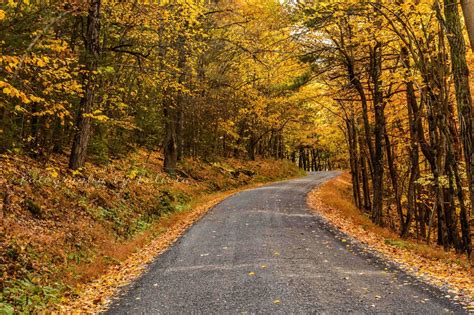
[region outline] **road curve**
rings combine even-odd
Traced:
[[[121,294],[113,302],[106,314],[226,314],[321,313],[383,313],[424,314],[463,313],[462,309],[443,298],[438,290],[417,282],[397,269],[386,265],[372,255],[338,239],[337,234],[323,219],[311,213],[306,204],[306,196],[310,189],[339,174],[336,172],[318,172],[303,178],[273,184],[240,192],[224,200],[199,221],[177,242],[150,265],[144,275],[134,283],[123,289]]]

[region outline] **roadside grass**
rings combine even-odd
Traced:
[[[460,255],[452,251],[447,252],[440,247],[433,244],[429,245],[422,241],[412,238],[403,239],[388,227],[381,227],[372,223],[369,217],[358,209],[352,201],[352,190],[349,173],[344,174],[324,184],[311,193],[308,199],[308,203],[312,209],[322,215],[339,229],[379,252],[387,258],[401,264],[403,268],[424,278],[429,282],[438,286],[447,285],[452,288],[453,293],[461,297],[467,297],[474,298],[474,271],[466,255]]]

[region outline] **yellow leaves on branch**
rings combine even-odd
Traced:
[[[16,8],[18,5],[18,1],[10,0],[8,0],[8,6],[12,8]],[[24,2],[26,3],[24,4],[29,4],[29,0],[28,0]]]
[[[72,117],[68,110],[69,104],[66,102],[47,102],[44,98],[31,94],[28,95],[7,82],[0,80],[0,97],[3,93],[3,95],[11,99],[19,101],[22,104],[17,104],[13,107],[15,112],[24,113],[29,112],[21,105],[27,105],[31,103],[42,104],[42,111],[38,112],[33,115],[38,116],[52,116],[56,115],[63,122],[65,117]]]
[[[16,71],[20,70],[21,67],[25,68],[25,66],[30,66],[42,68],[46,67],[51,61],[50,57],[44,56],[40,57],[34,56],[23,57],[3,55],[0,58],[0,63],[5,69],[8,73],[12,74]],[[0,15],[1,17],[1,12]]]
[[[0,89],[4,95],[8,96],[9,97],[19,99],[23,104],[27,104],[31,102],[30,98],[24,93],[8,83],[4,81],[0,81]]]
[[[0,106],[10,106],[15,113],[29,113],[33,116],[44,117],[54,117],[59,118],[61,124],[65,123],[65,118],[72,118],[73,113],[71,112],[72,104],[83,92],[79,79],[80,73],[67,45],[57,40],[43,40],[35,47],[43,53],[34,52],[26,55],[0,55],[0,66],[6,75],[0,78]],[[37,109],[33,114],[26,105],[36,104]]]
[[[101,110],[95,110],[94,112],[87,114],[82,115],[85,117],[88,117],[98,122],[105,122],[109,121],[109,117],[103,114]]]

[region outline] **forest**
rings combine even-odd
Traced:
[[[401,236],[471,257],[474,232],[474,169],[472,79],[469,72],[474,70],[474,3],[470,1],[440,0],[363,1],[245,0],[184,0],[162,1],[75,0],[57,1],[9,0],[0,2],[0,153],[2,216],[7,218],[13,187],[19,183],[9,175],[25,159],[38,165],[52,176],[87,177],[90,172],[124,160],[140,151],[140,159],[154,161],[172,179],[186,177],[191,171],[186,167],[195,161],[214,163],[221,161],[274,161],[276,166],[287,160],[305,171],[348,170],[351,174],[353,203],[377,225],[391,229]],[[3,231],[0,248],[10,246]],[[3,270],[3,277],[17,275],[16,271]],[[26,208],[35,210],[35,205],[27,202]]]
[[[232,156],[253,159],[257,156],[295,159],[295,154],[319,140],[313,125],[317,110],[308,101],[315,97],[314,91],[301,89],[311,75],[310,66],[297,59],[299,44],[293,39],[290,15],[278,2],[265,2],[235,7],[233,2],[216,4],[183,1],[165,5],[158,5],[119,1],[103,4],[72,1],[39,8],[22,4],[11,4],[2,12],[2,105],[2,151],[16,150],[46,159],[53,153],[68,152],[69,168],[75,170],[83,167],[87,156],[101,162],[122,155],[138,146],[165,152],[165,169],[172,173],[178,161],[185,157]],[[321,163],[328,164],[330,157],[339,153],[326,142],[313,156]]]

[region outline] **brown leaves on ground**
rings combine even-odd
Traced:
[[[445,252],[440,248],[433,245],[429,246],[414,239],[403,239],[388,229],[374,225],[371,221],[354,206],[351,197],[350,175],[346,174],[327,183],[310,193],[308,200],[310,207],[342,231],[373,249],[386,259],[397,262],[403,269],[422,278],[426,281],[438,287],[448,287],[451,298],[465,300],[474,299],[474,272],[466,257],[452,252]]]

